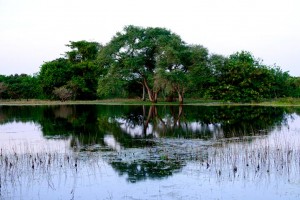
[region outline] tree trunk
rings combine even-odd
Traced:
[[[145,87],[143,83],[142,85],[143,89],[142,87],[143,90],[142,99],[142,101],[144,101],[146,100],[145,95]]]
[[[149,123],[148,118],[146,121],[146,109],[144,105],[142,106],[143,108],[143,136],[146,137],[148,125]]]
[[[183,92],[178,91],[178,99],[180,104],[183,104]]]
[[[154,101],[152,102],[157,103],[158,91],[157,92],[153,92],[154,94]]]
[[[183,105],[181,104],[180,103],[179,108],[177,119],[177,123],[179,128],[181,127],[181,120],[180,122],[183,112]]]
[[[146,95],[146,91],[145,87],[144,82],[139,82],[137,83],[141,84],[142,88],[142,95],[141,100],[144,101],[146,100],[146,96],[144,95]]]
[[[153,103],[157,103],[157,98],[158,92],[159,91],[155,92],[152,90],[150,88],[145,78],[144,79],[144,85],[147,90],[148,96],[149,96],[149,100]]]
[[[144,121],[143,132],[146,137],[147,130],[149,125],[149,123],[151,119],[154,120],[155,116],[155,108],[156,110],[155,106],[151,105],[153,106],[150,106],[147,118],[145,121],[145,117],[144,118]],[[145,116],[146,113],[145,112],[145,108],[143,105],[143,112],[144,116]]]

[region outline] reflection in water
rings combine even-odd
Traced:
[[[45,138],[42,134],[39,125],[35,123],[29,122],[28,123],[22,122],[10,122],[0,126],[0,144],[1,152],[10,153],[18,153],[23,154],[27,153],[48,152],[65,152],[64,150],[69,144],[68,138],[63,139],[60,137],[52,137],[49,139]]]
[[[259,182],[267,182],[268,188],[263,189],[260,194],[268,193],[268,198],[277,199],[281,197],[274,192],[275,187],[293,191],[293,195],[285,194],[289,197],[300,196],[294,183],[299,183],[300,144],[299,135],[299,116],[292,113],[300,113],[298,108],[248,107],[164,106],[110,106],[94,105],[82,106],[58,106],[16,107],[4,106],[0,107],[0,128],[1,148],[0,163],[2,167],[0,171],[0,198],[13,194],[12,190],[16,191],[11,199],[23,199],[16,195],[21,193],[23,183],[30,182],[32,189],[24,199],[32,199],[37,194],[34,189],[39,188],[38,192],[44,200],[53,192],[56,199],[91,199],[96,198],[119,199],[125,198],[150,199],[168,199],[181,198],[194,199],[200,196],[204,199],[226,197],[240,199],[253,199],[256,192],[253,188]],[[5,137],[4,128],[10,124],[22,126],[29,123],[33,124],[42,140],[55,142],[61,141],[68,146],[57,151],[29,154],[23,151],[22,155],[4,152],[2,148],[10,148],[2,142]],[[19,130],[15,129],[19,136],[15,138],[18,144],[20,134],[25,135],[28,140],[36,141],[34,134],[29,139],[30,133],[23,133]],[[242,185],[246,185],[243,194],[236,193]],[[215,190],[222,191],[220,197]],[[232,183],[230,188],[226,189],[228,183]],[[163,189],[156,187],[163,184]],[[97,195],[99,188],[103,190]],[[123,193],[129,196],[119,196]],[[65,196],[56,195],[65,193]],[[161,196],[157,195],[158,190]],[[173,196],[168,196],[171,192]]]
[[[105,135],[104,138],[104,143],[108,146],[114,150],[119,151],[121,150],[121,146],[120,143],[117,142],[113,136],[114,135]]]
[[[134,148],[156,145],[153,139],[160,138],[169,138],[202,139],[206,140],[228,138],[261,135],[265,135],[273,129],[284,124],[286,120],[286,114],[288,110],[283,108],[263,107],[230,107],[186,106],[113,106],[91,105],[87,106],[81,105],[76,106],[72,105],[63,105],[59,106],[35,106],[37,107],[25,106],[20,107],[14,106],[3,106],[0,111],[1,123],[16,122],[31,122],[40,124],[40,128],[44,136],[48,138],[55,137],[60,137],[71,138],[70,146],[76,149],[89,145],[93,145],[97,144],[119,150],[123,148]]]
[[[120,176],[126,174],[127,176],[127,180],[133,183],[144,180],[149,179],[158,179],[169,176],[173,175],[174,173],[179,171],[182,167],[182,163],[178,161],[155,161],[157,162],[144,160],[140,162],[129,163],[119,162],[115,161],[111,163],[112,167],[119,172]]]
[[[99,116],[98,120],[102,122],[101,126],[112,129],[116,132],[128,135],[132,138],[147,138],[152,137],[157,138],[161,137],[162,138],[182,138],[217,139],[235,137],[249,136],[266,134],[276,126],[282,124],[285,120],[285,112],[283,108],[260,107],[192,107],[174,106],[158,107],[152,106],[148,107],[143,106],[139,107],[136,107],[117,116],[105,120],[105,116]],[[109,122],[109,127],[104,124]]]
[[[286,120],[286,113],[291,112],[285,108],[273,107],[253,107],[245,106],[225,107],[217,106],[215,107],[203,106],[106,106],[99,105],[79,106],[74,106],[63,105],[59,106],[40,106],[34,107],[26,106],[22,107],[12,106],[2,106],[0,111],[1,123],[14,122],[32,122],[40,124],[42,131],[45,136],[54,136],[61,135],[78,137],[81,144],[92,144],[97,143],[104,144],[103,139],[105,135],[113,135],[118,140],[125,140],[122,142],[129,142],[128,140],[136,138],[184,138],[215,139],[237,137],[259,135],[266,134],[276,126],[284,124]],[[127,144],[122,144],[125,148]]]

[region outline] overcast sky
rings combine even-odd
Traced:
[[[68,49],[64,46],[70,41],[84,40],[93,41],[105,44],[114,36],[117,31],[121,31],[125,25],[133,25],[145,27],[164,27],[180,35],[183,40],[189,44],[200,44],[208,48],[210,52],[227,56],[238,51],[244,50],[249,51],[257,58],[263,59],[263,64],[280,66],[283,71],[289,71],[292,76],[300,76],[300,0],[153,0],[149,1],[137,0],[27,0],[0,0],[0,74],[8,75],[18,73],[34,74],[39,71],[41,65],[46,61],[50,61],[59,57]]]

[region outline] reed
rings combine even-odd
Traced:
[[[281,178],[290,180],[291,179],[299,177],[300,171],[300,141],[296,138],[284,137],[284,134],[279,134],[269,138],[257,138],[250,142],[246,139],[239,139],[236,141],[222,141],[219,145],[215,145],[208,148],[208,154],[207,159],[203,161],[202,166],[210,166],[205,168],[221,180],[225,177],[253,180],[258,178],[267,180],[271,177],[275,179]]]
[[[16,199],[21,192],[26,188],[34,188],[38,184],[46,181],[49,188],[54,190],[58,187],[54,180],[60,180],[77,179],[76,177],[82,174],[82,170],[88,168],[88,174],[95,173],[99,167],[99,155],[94,153],[84,152],[86,153],[67,151],[68,150],[57,151],[46,149],[38,151],[32,151],[29,149],[23,148],[24,152],[20,152],[20,150],[14,152],[14,150],[6,151],[2,148],[0,151],[0,198],[9,199]],[[77,184],[74,184],[73,189],[73,194]]]

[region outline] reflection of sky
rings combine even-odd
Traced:
[[[274,148],[278,148],[278,146],[284,146],[287,148],[291,148],[294,150],[300,150],[300,118],[298,115],[294,114],[290,115],[288,119],[287,124],[282,126],[278,127],[269,134],[268,138],[266,138],[262,141],[258,141],[261,143],[267,144],[272,147]]]
[[[121,146],[119,142],[117,142],[117,141],[114,137],[113,135],[105,135],[104,138],[104,143],[108,146],[114,150],[119,151],[121,150]]]
[[[143,125],[135,125],[133,126],[128,123],[127,122],[126,120],[121,118],[117,118],[116,121],[120,124],[120,128],[125,132],[130,135],[134,138],[135,137],[142,137],[143,135]],[[150,123],[149,123],[146,130],[146,135],[152,135],[156,137],[159,137],[159,134],[153,129],[153,125]]]
[[[186,122],[182,123],[181,121],[181,128],[186,131],[191,131],[194,133],[206,131],[212,133],[213,137],[213,139],[219,139],[224,137],[224,133],[222,129],[220,124],[202,124],[199,122]],[[179,128],[179,124],[174,122],[172,118],[163,118],[161,122],[158,124],[156,124],[156,128],[155,130],[152,123],[148,123],[148,125],[146,131],[146,135],[152,135],[157,138],[160,136],[159,132],[164,130],[166,125],[167,128]],[[125,133],[129,134],[132,138],[139,137],[143,137],[143,129],[144,129],[143,125],[134,125],[127,122],[126,119],[121,118],[117,118],[114,120],[119,123],[120,127]],[[165,125],[162,124],[164,123]]]
[[[219,139],[224,137],[224,133],[222,129],[220,124],[212,124],[204,125],[198,122],[189,122],[191,123],[187,123],[187,129],[192,131],[193,132],[202,131],[206,130],[212,133],[213,137],[212,139]]]
[[[69,140],[61,140],[47,139],[43,137],[41,130],[39,125],[31,122],[21,123],[23,122],[13,122],[1,125],[0,126],[0,145],[3,151],[11,151],[23,153],[26,151],[34,152],[45,151],[56,151],[54,152],[61,151],[65,151],[69,145]]]

